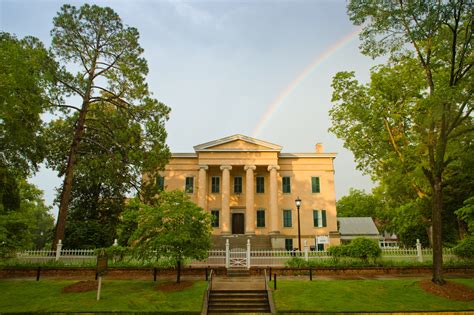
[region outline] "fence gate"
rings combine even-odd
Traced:
[[[229,267],[232,268],[240,267],[241,268],[247,268],[247,253],[245,249],[239,248],[235,248],[230,250],[229,255]]]

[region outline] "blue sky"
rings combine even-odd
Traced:
[[[167,124],[168,144],[173,152],[191,152],[194,145],[238,133],[250,136],[274,99],[319,55],[355,29],[347,17],[345,0],[281,1],[165,1],[140,0],[131,1],[94,1],[89,3],[112,7],[121,17],[124,23],[137,28],[141,36],[140,40],[150,69],[148,81],[154,96],[172,108],[171,117]],[[356,170],[352,154],[344,148],[342,142],[326,130],[331,126],[327,111],[331,108],[331,79],[339,71],[355,71],[358,78],[365,82],[368,78],[370,69],[376,62],[358,52],[359,38],[355,38],[332,54],[312,71],[281,103],[256,137],[283,146],[283,152],[312,152],[316,142],[323,142],[326,152],[338,152],[335,162],[336,174],[336,193],[338,198],[347,194],[350,187],[369,190],[373,185],[370,179]],[[21,36],[31,35],[39,38],[49,47],[53,17],[64,2],[49,0],[12,1],[0,0],[0,29]],[[62,183],[53,172],[43,169],[33,180],[44,191],[47,201],[51,203],[55,187]],[[70,4],[80,6],[83,2],[69,1]]]

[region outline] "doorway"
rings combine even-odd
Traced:
[[[244,214],[242,213],[233,213],[232,216],[232,234],[244,234]]]

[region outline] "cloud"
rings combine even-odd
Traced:
[[[179,0],[170,0],[170,2],[174,7],[179,16],[189,20],[194,24],[199,25],[209,24],[212,20],[212,15],[208,12],[191,5],[192,4]]]

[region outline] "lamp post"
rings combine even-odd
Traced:
[[[298,196],[295,202],[297,208],[298,224],[298,249],[300,252],[301,254],[301,239],[300,222],[300,212],[301,200]]]

